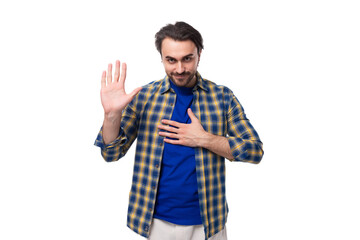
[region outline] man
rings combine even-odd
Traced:
[[[198,240],[203,239],[227,239],[225,226],[228,210],[225,193],[225,165],[224,158],[234,161],[259,163],[263,155],[262,144],[258,135],[247,118],[241,105],[230,89],[202,78],[197,70],[204,43],[199,32],[183,21],[163,27],[156,35],[156,45],[161,57],[167,75],[164,79],[152,82],[127,94],[124,89],[126,74],[126,64],[122,63],[122,69],[120,74],[120,61],[116,62],[114,81],[112,77],[112,65],[108,64],[108,72],[103,72],[101,82],[101,99],[105,114],[103,125],[97,138],[95,144],[101,148],[102,155],[106,161],[115,161],[124,156],[137,137],[137,143],[132,184],[129,201],[127,224],[130,229],[151,240],[172,239]]]

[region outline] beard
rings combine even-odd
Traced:
[[[170,75],[168,74],[172,80],[174,84],[178,86],[179,87],[193,87],[196,83],[196,72],[192,73],[192,72],[187,71],[180,74],[179,74],[175,72],[170,73]]]

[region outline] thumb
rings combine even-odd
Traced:
[[[192,111],[191,108],[187,108],[189,109],[187,111],[190,118],[192,122],[197,121],[198,121],[197,117],[195,115]]]
[[[135,89],[130,93],[131,98],[134,98],[139,92],[142,88],[143,87],[139,87]]]

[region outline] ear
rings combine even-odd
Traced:
[[[200,50],[198,54],[198,61],[197,65],[199,65],[201,53],[202,53],[202,50]]]
[[[163,59],[162,54],[160,54],[160,59],[162,64],[164,64],[164,60]]]

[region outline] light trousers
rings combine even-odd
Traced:
[[[205,240],[205,236],[204,229],[203,225],[192,225],[188,226],[180,225],[173,224],[159,219],[154,218],[151,226],[150,233],[148,240]],[[227,240],[226,228],[216,234],[207,240]]]

